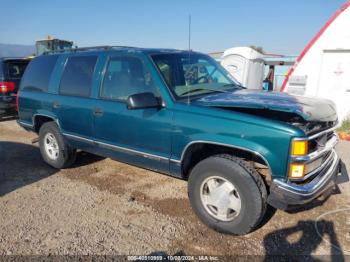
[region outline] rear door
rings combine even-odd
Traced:
[[[82,54],[78,55],[72,55],[67,57],[60,62],[64,64],[60,80],[58,86],[58,94],[52,103],[52,106],[58,118],[59,124],[62,132],[72,144],[79,148],[87,150],[93,148],[93,136],[92,132],[93,128],[93,116],[92,111],[94,103],[90,96],[95,77],[97,73],[95,69],[98,59],[98,55],[91,55]]]

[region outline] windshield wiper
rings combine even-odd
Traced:
[[[180,95],[181,96],[189,94],[194,92],[207,90],[210,91],[215,92],[226,93],[229,91],[221,90],[214,89],[204,88],[194,88],[196,89],[192,89],[185,92]]]

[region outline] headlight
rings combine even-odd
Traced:
[[[290,167],[289,178],[290,178],[294,179],[301,178],[305,175],[305,165],[303,164],[291,164]]]
[[[308,154],[308,141],[298,140],[293,140],[292,143],[292,147],[291,154],[294,156],[302,156]]]
[[[293,157],[298,156],[304,156],[308,154],[309,147],[308,145],[308,141],[306,140],[292,140],[291,150],[291,154]],[[306,173],[307,169],[307,166],[303,163],[292,163],[290,164],[289,173],[289,178],[292,179],[298,179],[303,178]]]

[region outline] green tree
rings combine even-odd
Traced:
[[[265,54],[265,49],[264,51],[263,47],[260,46],[250,45],[250,49],[251,48],[258,52],[262,54]]]

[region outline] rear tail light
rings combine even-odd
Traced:
[[[15,90],[15,83],[13,82],[0,82],[0,93],[5,93],[14,92]]]

